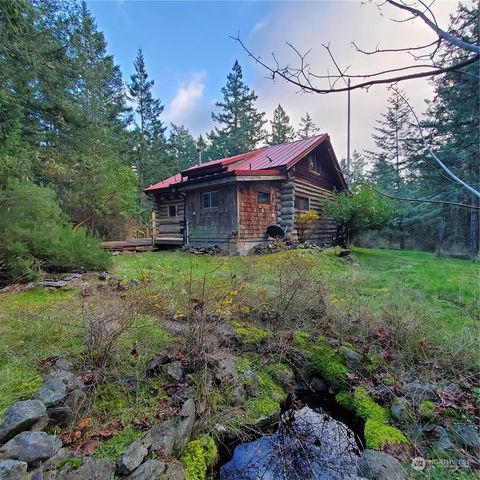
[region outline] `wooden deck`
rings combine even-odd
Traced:
[[[120,241],[108,241],[102,242],[102,248],[113,251],[134,251],[139,252],[152,251],[163,245],[176,245],[181,246],[183,243],[183,239],[179,237],[163,237],[161,238],[156,238],[154,243],[152,238],[139,238]]]

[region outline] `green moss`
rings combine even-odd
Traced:
[[[300,331],[295,331],[293,334],[293,345],[298,348],[302,350],[306,350],[310,348],[312,345],[311,337],[308,333]]]
[[[251,354],[238,358],[237,370],[242,373],[246,370],[252,370],[258,377],[258,388],[256,393],[252,397],[248,398],[242,407],[241,411],[222,420],[229,431],[233,432],[243,425],[253,424],[260,419],[281,413],[281,404],[286,398],[286,394],[280,386],[275,381],[270,371],[268,365],[261,366],[258,355]]]
[[[254,325],[250,324],[243,323],[237,322],[230,322],[234,328],[235,334],[239,337],[242,344],[257,344],[262,342],[270,336],[269,332],[264,329]]]
[[[430,401],[427,400],[420,403],[418,410],[420,417],[427,419],[432,419],[436,417],[437,415],[435,408],[436,406],[434,402]]]
[[[203,435],[196,440],[189,442],[181,459],[185,465],[185,480],[205,480],[208,468],[213,465],[217,457],[218,453],[216,445],[212,437],[205,435]]]
[[[73,457],[71,458],[63,459],[56,464],[55,467],[56,470],[61,470],[64,466],[68,465],[70,470],[76,470],[83,465],[83,458]]]
[[[369,395],[364,387],[357,387],[354,391],[354,403],[356,414],[366,421],[370,419],[374,420],[379,423],[386,423],[389,417],[386,409],[377,404]]]
[[[381,449],[384,444],[408,444],[409,442],[403,433],[397,428],[383,423],[373,418],[369,418],[366,422],[364,432],[367,448],[372,449]]]
[[[339,405],[348,410],[352,410],[353,411],[355,410],[354,401],[354,397],[351,393],[347,392],[339,392],[335,397],[336,400]]]
[[[267,365],[267,370],[275,381],[276,382],[281,385],[286,385],[287,383],[294,382],[294,374],[291,368],[287,364],[281,363],[276,363]]]
[[[367,371],[370,375],[377,371],[383,369],[388,366],[384,359],[379,355],[374,353],[370,355],[369,354],[368,359],[370,363],[367,367]]]
[[[329,345],[324,337],[319,337],[316,343],[311,349],[308,355],[306,365],[306,370],[309,375],[319,375],[325,379],[333,388],[340,388],[346,384],[347,378],[348,370],[341,355],[334,348]]]
[[[387,424],[389,417],[387,410],[376,403],[369,395],[364,387],[356,387],[354,393],[354,397],[353,401],[357,415],[366,420],[364,432],[367,448],[374,449],[381,449],[384,444],[408,444],[409,442],[403,433],[397,428]]]
[[[94,453],[94,457],[112,461],[116,461],[125,451],[129,445],[145,434],[144,432],[133,429],[130,425],[123,430],[123,431],[107,440],[100,442],[98,448]]]
[[[394,386],[396,382],[395,378],[392,376],[389,375],[383,378],[383,383],[388,386]]]

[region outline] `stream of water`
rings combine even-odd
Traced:
[[[340,417],[347,415],[349,426],[328,414],[319,405],[332,400],[326,396],[313,395],[305,400],[308,405],[298,410],[290,408],[283,413],[273,433],[265,434],[254,441],[238,444],[233,451],[233,457],[221,466],[219,476],[220,480],[335,480],[356,479],[356,463],[361,450],[362,438],[357,434],[362,428],[350,414],[342,411]]]

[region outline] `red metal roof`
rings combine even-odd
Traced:
[[[145,189],[145,191],[155,190],[169,187],[182,181],[187,181],[189,177],[196,177],[201,176],[204,171],[206,176],[210,173],[230,173],[238,175],[277,175],[281,173],[281,169],[288,169],[298,161],[323,142],[328,139],[328,133],[316,136],[283,144],[261,148],[261,149],[213,161],[190,167],[178,174]],[[208,171],[215,170],[218,165],[218,171],[212,172]]]
[[[170,187],[170,186],[181,182],[182,181],[182,177],[181,172],[162,181],[152,185],[144,189],[144,191],[148,191],[166,188]]]

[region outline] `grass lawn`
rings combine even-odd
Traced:
[[[343,263],[331,250],[321,253],[289,252],[259,257],[200,257],[181,252],[163,252],[123,255],[114,258],[113,272],[129,279],[151,280],[160,282],[168,287],[181,275],[186,279],[191,275],[197,278],[206,274],[210,281],[225,279],[237,275],[253,288],[269,288],[279,275],[278,269],[292,258],[299,255],[307,256],[318,277],[322,279],[330,295],[347,297],[353,294],[364,299],[372,310],[388,309],[395,303],[423,311],[421,318],[431,326],[432,334],[439,331],[453,335],[460,334],[464,328],[473,328],[478,320],[478,265],[466,260],[440,259],[429,253],[417,252],[403,252],[392,250],[354,249],[353,256],[356,264]],[[79,292],[45,289],[36,289],[25,292],[0,295],[0,377],[2,381],[0,392],[0,413],[15,400],[27,398],[37,389],[40,382],[41,360],[50,356],[65,354],[75,357],[81,355],[84,347],[84,333],[81,327],[81,304]],[[143,316],[143,329],[133,333],[129,341],[152,339],[153,347],[144,352],[146,356],[168,340],[167,335],[159,331],[155,318]],[[264,273],[256,276],[252,275],[253,270]],[[282,258],[283,264],[277,262]]]

